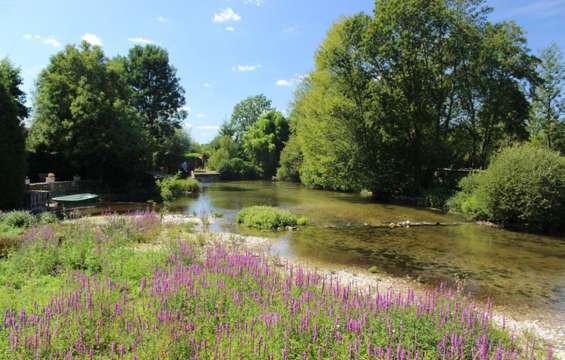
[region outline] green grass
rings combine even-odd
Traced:
[[[389,350],[411,359],[417,351],[421,359],[445,358],[450,359],[469,358],[480,349],[489,360],[499,351],[506,359],[521,350],[508,332],[495,328],[490,321],[482,321],[483,314],[451,292],[431,292],[418,301],[410,294],[398,296],[390,289],[379,294],[356,290],[348,285],[333,282],[317,273],[295,266],[281,267],[267,256],[251,253],[237,246],[214,243],[212,235],[205,233],[195,236],[183,225],[161,225],[159,216],[152,212],[129,217],[112,217],[102,224],[82,223],[37,225],[23,233],[24,243],[0,261],[0,313],[5,314],[5,326],[0,329],[0,359],[38,358],[94,358],[98,359],[211,358],[239,359],[350,358],[360,359],[383,358]],[[267,214],[272,223],[299,223],[295,216],[285,211],[265,207],[248,210],[255,214]],[[454,338],[461,346],[451,346]]]
[[[242,224],[248,227],[263,230],[280,230],[289,226],[294,227],[307,225],[308,221],[307,217],[300,217],[294,214],[289,211],[267,206],[253,206],[242,209],[238,214],[236,220],[238,224]]]

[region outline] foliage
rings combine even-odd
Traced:
[[[241,142],[244,133],[263,115],[268,112],[273,110],[271,100],[262,94],[248,97],[237,104],[235,106],[229,123],[224,125],[222,132],[226,135],[233,137],[236,142]]]
[[[257,179],[262,177],[261,169],[256,166],[252,163],[243,160],[239,158],[231,158],[233,159],[224,160],[221,162],[217,169],[220,175],[221,179],[226,180],[248,180]]]
[[[35,222],[34,216],[30,213],[26,211],[9,211],[11,212],[2,213],[0,216],[0,222],[8,227],[17,228],[28,228],[32,226]]]
[[[161,151],[154,156],[156,163],[165,168],[169,173],[179,171],[182,163],[182,162],[186,160],[186,153],[191,150],[192,140],[188,132],[183,129],[177,129],[174,133],[174,135],[164,140],[161,146]]]
[[[316,67],[296,96],[293,108],[297,122],[296,131],[304,158],[300,170],[301,181],[310,186],[339,190],[369,189],[375,196],[383,198],[401,194],[416,194],[432,184],[434,170],[446,167],[484,166],[500,146],[528,137],[525,128],[529,107],[524,88],[535,80],[535,58],[529,54],[522,30],[513,23],[492,23],[487,20],[488,9],[481,0],[467,0],[456,2],[441,0],[411,0],[407,1],[381,0],[376,2],[373,18],[362,14],[344,18],[334,24],[316,54]]]
[[[459,183],[459,191],[452,196],[447,202],[447,206],[450,211],[456,213],[464,214],[467,218],[477,220],[487,220],[486,206],[482,198],[478,197],[476,192],[482,179],[482,173],[478,172],[474,172],[463,178]]]
[[[28,110],[25,105],[25,95],[21,88],[23,83],[19,69],[14,68],[8,60],[5,59],[0,61],[0,189],[2,189],[2,194],[0,197],[0,209],[12,209],[19,208],[23,205],[26,168],[25,149],[25,142],[23,122],[24,118],[28,115]]]
[[[461,190],[450,202],[450,206],[453,210],[461,212],[471,219],[485,219],[502,225],[523,227],[531,230],[542,231],[558,230],[563,227],[563,218],[565,218],[565,158],[557,152],[529,144],[525,144],[507,148],[498,154],[485,172],[472,175],[461,182]]]
[[[117,218],[106,225],[47,227],[43,233],[30,236],[26,245],[0,261],[0,310],[4,315],[0,336],[0,357],[7,359],[44,357],[163,358],[213,358],[215,354],[224,354],[228,357],[277,358],[393,358],[432,358],[456,359],[465,358],[489,359],[521,357],[519,345],[508,332],[495,328],[492,312],[462,301],[453,293],[445,290],[429,291],[416,298],[411,290],[399,295],[391,289],[379,292],[354,288],[318,272],[291,265],[276,270],[271,258],[222,245],[198,246],[195,241],[167,239],[170,243],[149,243],[150,247],[141,247],[129,234],[146,233],[149,229],[161,231],[154,214],[148,213],[128,219]],[[173,238],[177,233],[173,227],[161,232]]]
[[[189,193],[196,193],[200,190],[200,186],[197,180],[190,178],[181,179],[179,175],[176,175],[171,177],[167,177],[157,181],[157,186],[159,189],[161,198],[165,201],[171,201],[178,197],[180,197]]]
[[[306,225],[308,222],[307,218],[297,216],[289,211],[267,206],[253,206],[251,207],[247,207],[241,210],[238,214],[236,220],[238,224],[242,224],[248,227],[263,230],[277,230],[284,229],[288,226],[293,227]]]
[[[116,67],[123,69],[121,73],[130,89],[129,101],[141,116],[143,126],[149,132],[154,153],[154,166],[167,166],[167,154],[170,150],[168,146],[170,141],[175,139],[175,135],[186,115],[186,111],[182,110],[185,104],[185,93],[176,74],[176,69],[170,64],[167,50],[155,45],[150,44],[145,46],[135,46],[129,50],[127,57],[115,59]]]
[[[117,68],[108,65],[108,61],[101,48],[83,42],[79,48],[70,46],[53,56],[47,68],[41,72],[38,79],[34,107],[33,121],[29,143],[30,150],[37,153],[58,153],[62,158],[66,169],[52,169],[56,171],[66,170],[67,175],[79,174],[84,178],[103,181],[108,184],[120,184],[147,169],[148,149],[148,142],[138,114],[128,103],[129,91]]]
[[[443,210],[447,210],[447,203],[449,199],[453,196],[454,191],[444,186],[433,186],[435,187],[428,188],[422,191],[420,195],[419,206],[427,207],[435,209]]]
[[[300,170],[303,160],[303,156],[298,137],[291,135],[289,139],[286,143],[280,155],[280,166],[277,170],[277,176],[276,174],[277,180],[299,182],[300,180]]]
[[[541,79],[540,83],[534,90],[534,98],[532,104],[532,111],[529,129],[533,141],[560,151],[565,155],[565,64],[562,53],[557,44],[553,43],[548,47],[543,49],[540,55],[539,75]]]
[[[59,219],[55,213],[51,212],[42,212],[36,216],[37,222],[39,224],[45,225],[49,224],[53,224],[59,222]]]
[[[218,136],[207,146],[211,154],[207,162],[207,167],[214,170],[219,170],[221,164],[226,161],[239,157],[241,152],[241,145],[234,141],[232,137],[226,136]]]
[[[263,175],[267,180],[274,176],[279,165],[280,155],[285,143],[288,139],[289,133],[289,126],[288,122],[280,112],[272,111],[265,114],[251,126],[243,136],[243,148],[245,153],[250,161],[260,168]]]

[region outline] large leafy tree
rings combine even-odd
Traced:
[[[131,178],[137,173],[145,169],[147,154],[147,137],[142,128],[140,118],[128,102],[129,91],[120,74],[108,65],[108,61],[100,47],[83,42],[79,47],[69,46],[51,58],[50,64],[41,73],[38,78],[32,129],[29,144],[31,151],[59,155],[64,161],[65,169],[51,169],[68,174],[78,173],[84,177],[112,184],[120,183]]]
[[[295,110],[300,113],[297,130],[304,157],[300,173],[301,179],[309,185],[344,190],[367,188],[376,196],[387,197],[396,194],[414,194],[430,184],[436,168],[465,165],[482,166],[502,143],[525,137],[525,125],[529,110],[524,90],[535,77],[535,60],[529,53],[521,30],[513,23],[492,24],[487,21],[488,9],[482,0],[410,0],[404,1],[376,0],[374,18],[362,14],[340,20],[333,26],[316,54],[316,67],[310,78],[309,88],[296,103]]]
[[[283,148],[289,136],[289,126],[288,121],[280,112],[272,111],[265,114],[256,122],[250,127],[243,137],[243,147],[246,155],[252,162],[261,169],[264,177],[269,178],[275,175],[276,170],[279,165],[280,155]]]
[[[181,128],[182,121],[186,118],[186,113],[183,109],[185,102],[185,92],[181,85],[176,70],[170,63],[168,52],[164,48],[154,45],[132,47],[125,58],[118,58],[114,61],[117,68],[122,70],[131,91],[129,98],[130,102],[141,116],[143,126],[147,129],[151,137],[154,153],[155,165],[162,165],[156,160],[165,158],[165,153],[171,152],[166,146],[175,135],[176,130]]]
[[[540,56],[539,74],[541,79],[539,85],[535,88],[531,119],[529,130],[534,141],[539,142],[549,147],[565,152],[565,65],[562,52],[558,45],[554,43],[542,50]]]
[[[265,95],[260,94],[258,95],[248,97],[235,105],[230,121],[227,125],[222,127],[222,133],[226,135],[230,135],[234,137],[237,142],[241,142],[244,133],[264,114],[273,110],[272,103]]]
[[[0,174],[0,187],[3,193],[0,197],[0,209],[9,209],[21,207],[23,201],[24,183],[26,170],[25,163],[25,139],[23,123],[24,118],[28,115],[28,110],[25,105],[25,93],[21,90],[22,80],[19,69],[15,68],[6,58],[0,62]]]

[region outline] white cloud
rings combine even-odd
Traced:
[[[141,44],[146,45],[151,44],[155,44],[155,42],[151,40],[141,37],[137,37],[133,38],[128,38],[128,42],[129,41],[136,44]]]
[[[195,127],[200,130],[211,131],[216,131],[220,129],[220,126],[216,125],[203,125]]]
[[[229,32],[234,32],[235,30],[235,28],[230,26],[226,27],[225,26],[225,30]]]
[[[286,28],[282,31],[285,33],[294,33],[298,31],[298,28],[295,26],[291,26]]]
[[[521,6],[510,9],[506,14],[508,16],[532,15],[545,16],[554,16],[565,12],[565,0],[545,0],[543,1],[538,1],[532,2],[526,5]]]
[[[244,0],[244,4],[246,5],[250,5],[261,6],[264,4],[264,0]]]
[[[232,69],[233,71],[242,72],[249,72],[256,71],[257,69],[261,67],[261,65],[235,65],[237,66],[233,66]]]
[[[203,87],[207,88],[211,88],[212,86],[210,83],[206,82],[203,84]]]
[[[90,44],[94,46],[102,46],[103,44],[102,40],[97,35],[89,33],[85,33],[81,38],[81,40],[85,41]]]
[[[293,78],[289,79],[281,79],[276,81],[275,83],[277,86],[286,87],[290,87],[295,85],[299,83],[305,79],[308,75],[300,74],[295,74]]]
[[[57,48],[61,47],[61,44],[56,38],[52,37],[48,37],[43,40],[43,43],[54,47]]]
[[[276,83],[277,86],[285,87],[289,87],[293,85],[294,82],[292,80],[288,80],[280,79],[282,80],[277,80]]]
[[[163,22],[167,22],[168,20],[168,19],[162,16],[158,16],[160,17],[157,17],[157,21],[163,23]]]
[[[41,43],[57,48],[61,47],[62,45],[56,38],[52,36],[48,36],[44,37],[40,35],[36,34],[35,35],[29,34],[24,34],[23,37],[26,40],[30,41],[32,40],[37,41],[41,41]]]
[[[205,118],[206,116],[206,114],[202,113],[198,113],[195,115],[199,118]]]
[[[214,14],[212,20],[216,23],[220,23],[228,21],[234,21],[236,22],[241,20],[241,16],[235,12],[232,8],[225,8],[227,9],[222,9],[217,13]]]

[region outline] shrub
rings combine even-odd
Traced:
[[[238,214],[236,219],[238,224],[242,224],[248,227],[264,230],[277,230],[289,226],[293,227],[306,225],[308,221],[306,217],[299,217],[286,210],[282,210],[267,206],[253,206],[242,209]]]
[[[249,162],[243,160],[239,158],[234,158],[232,159],[222,161],[218,167],[218,172],[220,173],[220,177],[224,180],[235,180],[254,179],[259,179],[262,175],[261,169]]]
[[[562,229],[565,216],[565,158],[557,152],[529,144],[524,144],[505,149],[496,157],[484,173],[473,174],[462,180],[460,184],[461,190],[449,202],[450,209],[462,213],[470,219],[484,219],[507,226],[516,226],[537,231],[546,231]]]
[[[31,213],[24,211],[10,211],[12,212],[3,213],[0,218],[1,221],[5,226],[13,228],[26,228],[30,227],[35,223],[35,219]]]
[[[37,222],[40,224],[53,224],[58,222],[59,220],[55,213],[49,212],[41,212],[37,217]]]
[[[173,200],[178,197],[185,195],[189,193],[194,193],[199,192],[200,186],[197,180],[190,178],[182,179],[177,175],[173,177],[168,177],[161,180],[157,181],[157,185],[160,190],[161,198],[165,201],[169,201]]]
[[[422,206],[436,209],[445,210],[447,205],[446,204],[447,202],[453,194],[452,190],[443,186],[436,186],[427,189],[423,191],[420,197],[419,201],[419,205]]]

